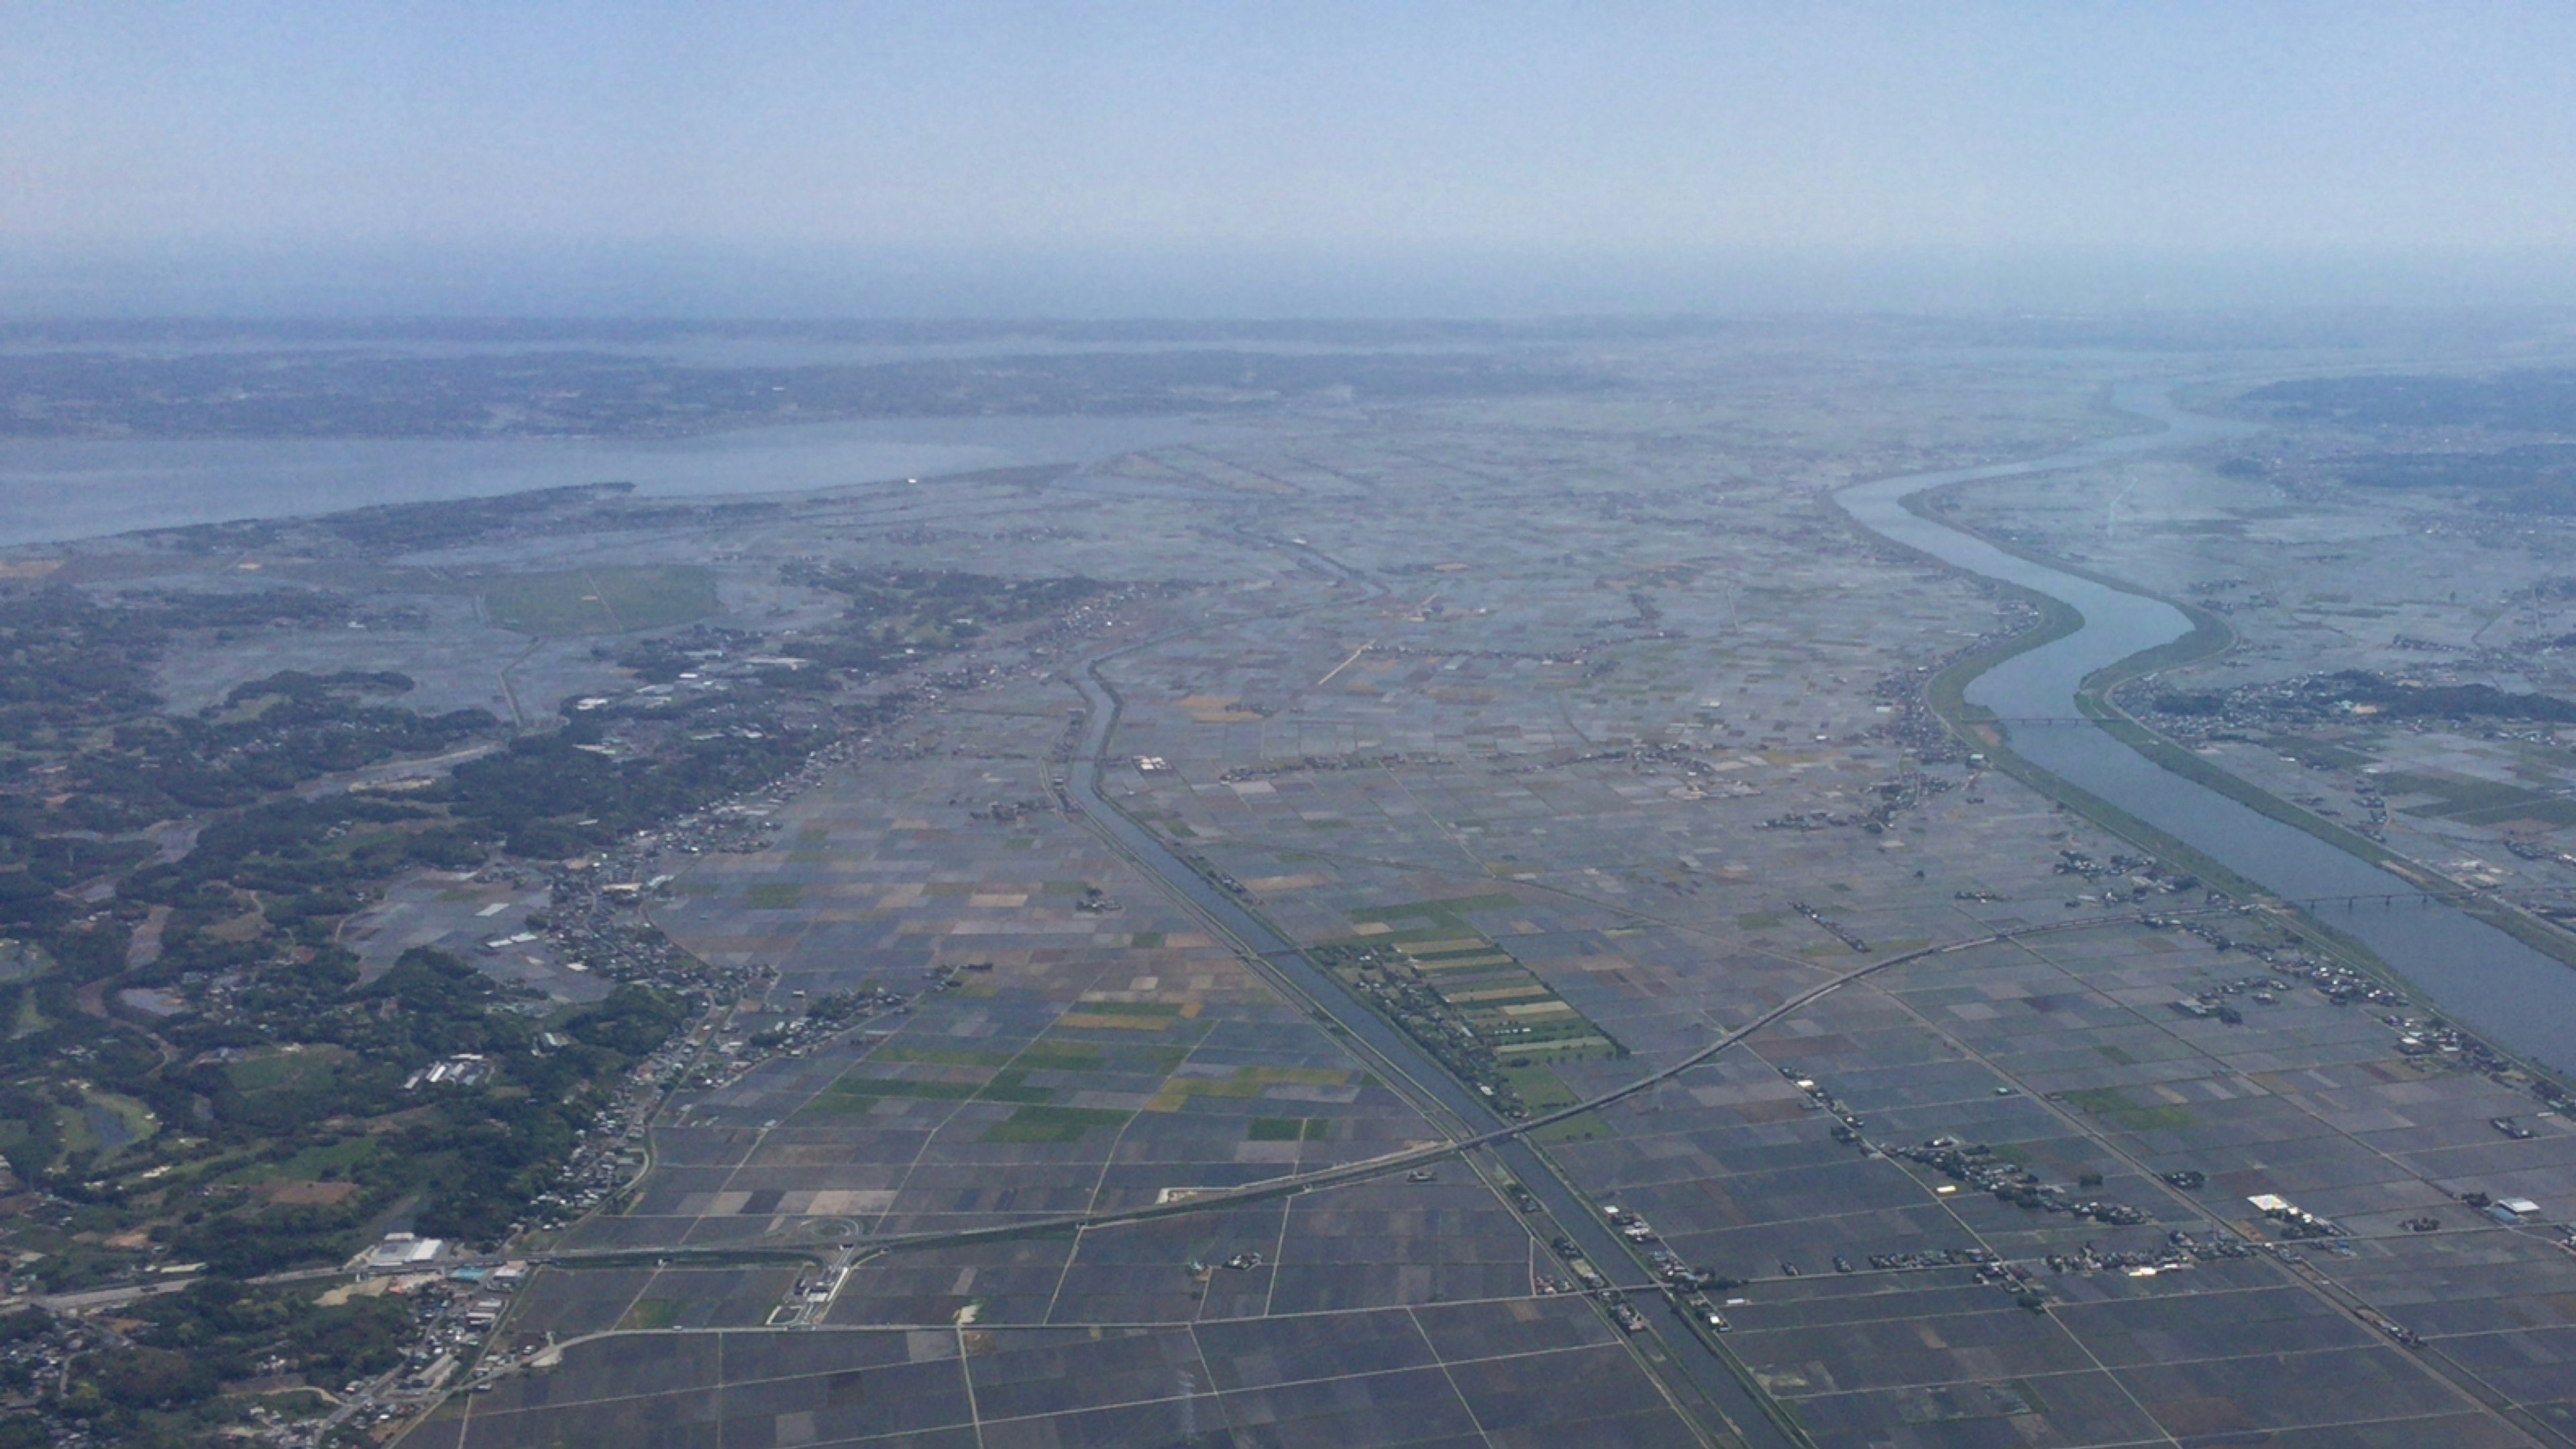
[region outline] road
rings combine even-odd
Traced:
[[[1069,774],[1069,788],[1091,826],[1234,944],[1273,983],[1337,1025],[1433,1118],[1452,1128],[1452,1143],[1238,1190],[1244,1196],[1300,1190],[1371,1176],[1482,1148],[1542,1203],[1558,1230],[1615,1281],[1659,1293],[1637,1252],[1525,1137],[1526,1133],[1652,1089],[1860,978],[1917,961],[2047,931],[2100,928],[2109,917],[2011,931],[1910,951],[1869,964],[1799,994],[1711,1041],[1707,1046],[1610,1094],[1523,1122],[1507,1124],[1397,1026],[1312,964],[1298,947],[1229,892],[1203,877],[1104,793],[1101,782],[1122,705],[1099,669],[1117,656],[1151,646],[1158,638],[1086,659],[1073,676],[1089,707],[1085,736]],[[1749,1445],[1781,1449],[1807,1442],[1783,1411],[1755,1386],[1750,1373],[1721,1342],[1692,1330],[1677,1333],[1661,1313],[1649,1313],[1647,1334],[1662,1350],[1658,1363],[1678,1371]],[[1343,578],[1353,577],[1334,560],[1300,548]],[[1234,1193],[1195,1200],[1179,1210],[1206,1209]]]
[[[1200,876],[1159,838],[1129,817],[1101,790],[1101,778],[1122,706],[1099,668],[1110,660],[1149,645],[1135,644],[1084,660],[1073,676],[1089,707],[1085,736],[1069,773],[1069,784],[1087,822],[1131,861],[1159,878],[1167,890],[1239,947],[1256,968],[1291,996],[1344,1029],[1437,1123],[1445,1116],[1455,1137],[1484,1141],[1505,1169],[1541,1202],[1558,1227],[1595,1264],[1617,1277],[1647,1277],[1631,1249],[1519,1133],[1532,1124],[1503,1124],[1480,1097],[1453,1077],[1399,1028],[1315,967],[1298,947],[1231,895]],[[1641,1339],[1654,1339],[1662,1360],[1717,1410],[1745,1443],[1760,1449],[1791,1449],[1798,1444],[1732,1357],[1672,1331],[1655,1313]],[[1339,579],[1357,582],[1355,573],[1312,549],[1276,542],[1319,564]],[[1625,1265],[1634,1272],[1619,1275],[1611,1265]]]
[[[1523,1122],[1506,1122],[1394,1024],[1313,965],[1299,948],[1236,897],[1206,879],[1105,795],[1101,782],[1122,706],[1099,666],[1152,640],[1086,659],[1073,676],[1089,706],[1083,742],[1068,772],[1068,787],[1085,823],[1238,947],[1259,972],[1319,1016],[1330,1020],[1451,1139],[1440,1144],[1168,1205],[1019,1223],[1007,1227],[884,1239],[836,1253],[825,1267],[836,1296],[846,1270],[864,1258],[908,1248],[1008,1237],[1077,1223],[1092,1226],[1207,1210],[1232,1201],[1287,1195],[1403,1171],[1443,1157],[1475,1154],[1530,1192],[1552,1221],[1531,1223],[1537,1238],[1567,1237],[1619,1287],[1638,1294],[1648,1327],[1624,1339],[1670,1393],[1698,1400],[1684,1411],[1701,1421],[1719,1417],[1740,1440],[1763,1449],[1790,1449],[1806,1441],[1722,1344],[1653,1311],[1661,1291],[1634,1251],[1524,1135],[1643,1092],[1713,1058],[1756,1032],[1865,976],[1932,956],[1989,945],[2029,931],[2001,933],[1890,956],[1816,986],[1713,1039],[1693,1054],[1605,1096]],[[185,1285],[183,1281],[67,1296],[61,1307],[96,1308]],[[524,1255],[537,1263],[634,1254],[573,1251]],[[1357,580],[1331,559],[1299,549],[1341,580]],[[355,1395],[340,1413],[356,1412],[377,1395]],[[2028,929],[2097,928],[2101,919]],[[694,1259],[702,1254],[679,1248],[658,1256]],[[798,1326],[809,1326],[823,1315],[801,1309]],[[477,1258],[443,1262],[445,1269],[488,1260]],[[740,1257],[739,1249],[704,1256]],[[329,1270],[285,1277],[329,1276]]]

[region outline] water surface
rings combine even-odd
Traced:
[[[2001,717],[2012,749],[2031,762],[2194,848],[2284,899],[2312,901],[2316,919],[2365,943],[2444,1013],[2503,1046],[2563,1070],[2576,1070],[2576,970],[2409,886],[2403,879],[2313,836],[2165,770],[2086,720],[2075,701],[2082,680],[2101,669],[2190,632],[2190,621],[2170,604],[2019,557],[1903,507],[1905,497],[1950,484],[2050,472],[2198,444],[2253,431],[2244,425],[2180,412],[2163,388],[2140,385],[2117,391],[2120,408],[2163,425],[2161,431],[2101,440],[2030,462],[1914,474],[1848,487],[1836,496],[1860,523],[1889,538],[1967,570],[2047,595],[2077,610],[2084,622],[2076,632],[2005,661],[1970,683],[1964,697]],[[2348,903],[2333,898],[2391,896],[2403,899]]]
[[[846,421],[737,430],[674,440],[554,439],[0,440],[0,546],[35,544],[144,529],[325,513],[375,505],[476,497],[575,484],[629,481],[642,496],[705,496],[795,492],[883,480],[1052,463],[1089,463],[1125,452],[1227,436],[1233,428],[1172,417],[1081,416]]]

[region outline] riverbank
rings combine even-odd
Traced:
[[[2012,589],[2042,611],[2034,629],[1949,666],[1928,687],[1929,704],[1948,724],[1982,744],[1994,764],[2050,798],[2243,899],[2267,899],[2298,909],[2282,913],[2333,953],[2395,979],[2515,1055],[2565,1070],[2576,1065],[2576,973],[2567,970],[2572,946],[2548,928],[2483,903],[2453,904],[2442,877],[2281,801],[2151,733],[2109,701],[2110,690],[2144,673],[2211,656],[2229,644],[2224,623],[2107,578],[2071,570],[1948,523],[1920,505],[1927,494],[1956,484],[2058,471],[2226,437],[2244,426],[2180,413],[2163,390],[2125,389],[2120,405],[2168,425],[2164,433],[2123,435],[2024,463],[1903,476],[1845,488],[1835,497],[1858,526],[1888,541]],[[2360,902],[2406,898],[2410,909],[2362,914]]]

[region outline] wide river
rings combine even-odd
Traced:
[[[1843,489],[1836,498],[1864,527],[1968,571],[2055,598],[2083,616],[2078,631],[2003,662],[1969,684],[1965,698],[2004,719],[2011,746],[2022,757],[2194,848],[2285,899],[2305,901],[2411,892],[2407,882],[2349,853],[2164,769],[2086,720],[2075,700],[2081,681],[2101,669],[2190,632],[2187,617],[2165,602],[2047,567],[1905,509],[1905,497],[1950,484],[2052,472],[2202,443],[2251,431],[2242,425],[2180,412],[2160,385],[2118,389],[2119,408],[2164,425],[2163,431],[2105,439],[2032,461],[1893,477]],[[2310,911],[2318,920],[2368,945],[2443,1013],[2502,1046],[2560,1069],[2576,1071],[2576,971],[2449,905],[2421,894],[2396,903],[2318,904]]]

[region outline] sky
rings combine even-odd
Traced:
[[[878,3],[308,4],[12,0],[0,9],[0,309],[20,314],[234,309],[765,313],[804,307],[883,312],[1574,311],[1775,305],[2011,305],[2576,299],[2576,5],[2507,3],[1743,4]]]

